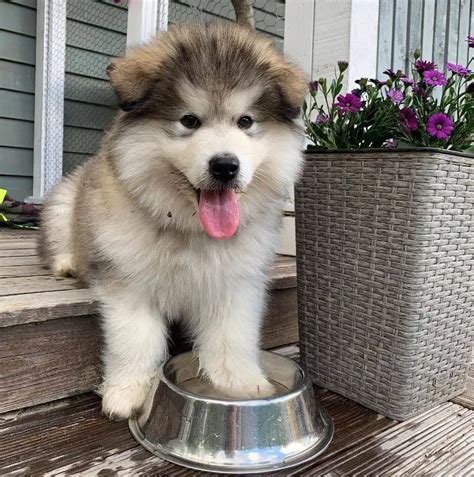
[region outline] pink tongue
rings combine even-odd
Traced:
[[[235,190],[231,189],[226,189],[218,191],[201,191],[199,202],[199,217],[202,224],[209,236],[216,239],[226,239],[232,237],[238,228],[240,215],[239,207]]]

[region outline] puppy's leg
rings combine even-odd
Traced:
[[[126,291],[119,295],[115,293],[111,296],[102,294],[103,310],[103,326],[105,339],[104,368],[104,377],[101,389],[102,398],[102,410],[108,416],[114,418],[127,418],[135,412],[142,406],[151,383],[151,379],[155,374],[160,363],[165,359],[167,352],[167,329],[165,321],[148,301],[142,300],[134,292]]]
[[[262,285],[250,286],[246,284],[243,286],[226,290],[229,295],[221,300],[217,297],[206,311],[208,316],[202,316],[197,333],[196,342],[198,349],[200,364],[205,374],[217,388],[230,397],[245,398],[251,398],[266,397],[274,393],[274,388],[268,381],[259,365],[259,350],[260,327],[264,306],[264,298],[265,292]]]

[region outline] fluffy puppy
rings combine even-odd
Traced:
[[[100,152],[55,188],[44,206],[41,251],[57,275],[75,275],[93,287],[102,305],[104,344],[103,411],[112,417],[127,418],[141,407],[157,367],[167,356],[167,328],[172,320],[183,320],[191,333],[204,375],[224,394],[242,398],[271,395],[272,389],[259,364],[259,333],[265,306],[267,274],[278,241],[283,204],[301,166],[302,132],[295,123],[307,86],[301,70],[285,61],[267,39],[246,28],[231,23],[202,26],[176,26],[109,66],[108,73],[122,108],[103,141]]]

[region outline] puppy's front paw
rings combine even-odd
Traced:
[[[112,385],[104,383],[100,390],[102,396],[102,413],[112,420],[117,420],[126,419],[137,413],[140,409],[144,402],[150,387],[150,381],[143,382],[133,382],[123,385]]]
[[[232,379],[225,382],[213,382],[214,386],[219,389],[220,393],[226,397],[241,399],[263,399],[275,395],[277,391],[274,385],[269,382],[265,377],[261,376],[262,377],[244,380]]]

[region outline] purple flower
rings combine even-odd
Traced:
[[[469,35],[466,40],[468,42],[468,46],[471,48],[474,48],[474,35]]]
[[[370,83],[371,82],[378,88],[383,86],[386,85],[386,81],[381,81],[377,79],[370,79]]]
[[[401,78],[400,78],[403,83],[408,86],[411,86],[415,84],[415,82],[414,80],[407,77],[403,77]]]
[[[317,92],[319,88],[319,84],[317,80],[313,80],[311,81],[310,81],[308,86],[311,93],[313,93]]]
[[[385,144],[385,147],[390,148],[396,148],[398,144],[396,140],[392,138],[390,139],[388,139]]]
[[[388,76],[393,80],[394,79],[396,79],[397,75],[398,74],[391,69],[392,68],[388,68],[382,73]]]
[[[470,94],[474,94],[474,82],[472,82],[468,84],[466,88],[466,93]]]
[[[425,71],[423,74],[423,78],[426,83],[427,84],[431,86],[446,85],[446,81],[447,82],[445,77],[440,71],[436,70],[431,70],[429,71]]]
[[[413,87],[413,93],[420,97],[420,98],[424,98],[427,96],[427,92],[425,88],[422,85],[418,85]]]
[[[351,93],[347,93],[346,95],[340,95],[337,97],[337,101],[336,105],[339,109],[339,114],[350,112],[355,113],[359,111],[362,107],[362,103],[360,99],[355,95]]]
[[[395,104],[400,104],[400,103],[403,99],[403,94],[402,92],[395,89],[389,89],[386,94],[387,94],[387,98],[388,98]]]
[[[438,139],[442,141],[446,141],[452,133],[454,129],[454,122],[450,117],[443,113],[435,113],[429,117],[426,127],[427,131],[429,135]]]
[[[470,72],[467,68],[462,65],[450,63],[446,63],[446,68],[447,70],[452,72],[461,76],[467,76]]]
[[[410,108],[406,107],[401,109],[399,114],[400,126],[404,129],[408,131],[415,131],[418,127],[418,119],[415,112]]]
[[[359,98],[361,98],[361,97],[363,93],[363,92],[360,88],[356,88],[351,91],[351,93]]]
[[[415,63],[415,69],[421,74],[422,74],[426,71],[436,70],[437,66],[437,65],[432,62],[423,60],[417,60]]]
[[[329,122],[329,116],[323,113],[319,113],[316,118],[314,122],[316,123],[314,124],[328,124]]]

